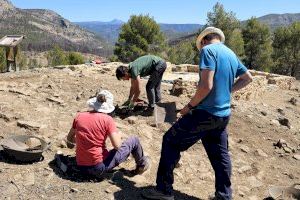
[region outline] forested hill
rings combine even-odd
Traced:
[[[106,42],[98,36],[74,24],[51,10],[37,9],[21,9],[14,7],[9,0],[0,0],[0,36],[18,34],[26,35],[26,39],[22,43],[22,48],[25,50],[34,50],[41,51],[48,50],[53,47],[54,44],[60,45],[63,49],[77,51],[93,53],[98,53],[103,55],[107,54],[108,46]]]
[[[300,21],[300,13],[290,14],[292,13],[289,13],[285,14],[271,14],[262,16],[257,18],[258,21],[269,26],[271,30],[274,30],[276,28],[281,27],[288,26],[295,22]],[[189,40],[193,39],[194,40],[197,35],[197,32],[195,32],[190,34],[175,38],[168,42],[170,43],[168,44],[175,45],[182,41]],[[245,21],[241,21],[242,26],[243,25],[246,24],[247,20],[243,20]]]
[[[76,24],[106,39],[109,43],[113,44],[117,41],[121,28],[121,26],[125,23],[120,20],[114,19],[113,21],[107,22],[94,21],[88,22],[73,22]],[[203,26],[199,24],[171,24],[161,23],[159,24],[161,29],[165,34],[165,35],[169,41],[170,40],[196,32]]]
[[[258,18],[259,21],[268,25],[273,29],[282,26],[287,26],[293,23],[293,22],[300,21],[300,13],[291,14],[287,13],[288,14],[271,14],[263,16]]]

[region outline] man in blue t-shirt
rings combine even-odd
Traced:
[[[180,111],[181,117],[164,135],[162,145],[161,156],[156,179],[156,189],[144,193],[144,197],[151,199],[155,199],[174,200],[172,183],[174,182],[173,171],[180,158],[180,152],[185,151],[201,139],[215,173],[215,199],[222,200],[228,200],[232,199],[231,182],[230,178],[231,174],[231,162],[228,150],[228,136],[226,130],[230,115],[230,101],[231,93],[236,91],[246,86],[252,81],[252,77],[248,70],[240,61],[233,51],[224,45],[225,37],[223,33],[220,29],[213,27],[207,27],[199,36],[196,43],[200,53],[200,80],[195,94],[184,108]]]

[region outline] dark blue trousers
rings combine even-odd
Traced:
[[[121,146],[118,150],[114,149],[110,150],[108,155],[103,162],[96,164],[98,165],[92,166],[78,166],[81,172],[84,174],[94,177],[101,177],[103,173],[111,170],[118,165],[123,162],[132,154],[132,155],[135,160],[137,167],[144,166],[145,166],[146,163],[145,158],[142,147],[138,138],[139,137],[131,136],[123,142]]]
[[[173,191],[172,185],[174,181],[173,171],[180,158],[180,152],[185,151],[201,139],[207,154],[215,173],[215,188],[216,190],[215,195],[222,200],[229,200],[232,198],[231,183],[230,179],[231,175],[231,162],[228,150],[228,136],[226,131],[226,127],[229,121],[229,117],[217,117],[203,110],[195,109],[177,121],[165,134],[163,138],[160,161],[158,169],[156,182],[157,184],[157,189],[168,195],[172,195]]]
[[[148,101],[149,103],[149,107],[154,107],[154,104],[161,101],[161,90],[160,92],[162,78],[167,66],[166,62],[165,61],[161,61],[155,66],[152,72],[146,85],[146,89]]]

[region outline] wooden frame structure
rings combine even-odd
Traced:
[[[5,47],[6,53],[6,58],[7,70],[5,71],[9,72],[12,71],[12,66],[13,66],[15,71],[19,71],[19,68],[16,63],[16,57],[18,53],[18,47],[17,45],[21,43],[21,41],[26,37],[22,35],[7,35],[0,39],[0,47]]]

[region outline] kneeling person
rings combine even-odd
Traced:
[[[137,137],[130,137],[122,142],[121,133],[117,131],[116,125],[112,117],[108,115],[110,113],[114,111],[113,100],[113,96],[108,90],[102,90],[96,97],[89,99],[87,103],[92,109],[92,111],[78,113],[73,122],[73,125],[67,137],[67,143],[69,148],[72,148],[72,143],[76,142],[76,161],[79,168],[83,173],[94,176],[99,177],[105,172],[111,170],[123,162],[132,154],[135,160],[136,164],[135,174],[141,174],[149,168],[149,158],[144,156],[143,150],[139,140]],[[105,144],[107,137],[109,138],[114,149],[108,151]]]
[[[129,64],[129,67],[123,66],[119,66],[116,71],[116,76],[118,80],[127,80],[131,79],[131,86],[129,95],[128,100],[123,104],[129,106],[129,108],[133,108],[135,103],[137,102],[141,91],[140,86],[140,77],[150,76],[146,86],[147,96],[149,105],[147,106],[150,110],[154,108],[154,104],[161,101],[161,94],[160,90],[162,78],[163,74],[167,67],[166,63],[162,58],[152,55],[146,55],[141,57],[140,57],[134,61]]]

